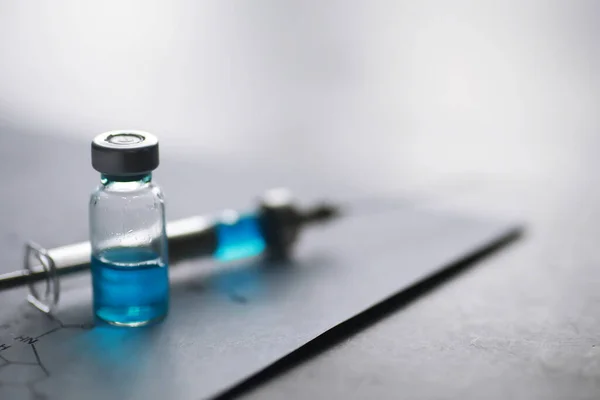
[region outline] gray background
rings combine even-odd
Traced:
[[[215,178],[227,177],[238,199],[249,199],[259,188],[284,183],[301,171],[306,179],[295,183],[300,192],[309,191],[316,175],[332,183],[327,187],[343,196],[351,194],[410,194],[440,208],[458,208],[487,215],[523,215],[530,226],[526,240],[323,354],[261,387],[249,397],[304,397],[391,398],[597,398],[600,385],[598,290],[600,279],[596,249],[599,213],[597,161],[600,99],[598,30],[599,6],[596,1],[385,1],[125,2],[105,2],[83,6],[75,1],[61,1],[48,5],[0,0],[0,127],[17,127],[40,134],[88,137],[97,132],[124,126],[146,129],[161,135],[164,150],[201,163],[216,160],[253,161],[277,172],[269,177],[238,170]],[[224,205],[215,193],[216,183],[200,182],[208,195],[198,205],[211,211]]]

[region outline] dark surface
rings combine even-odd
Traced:
[[[467,261],[488,252],[515,238],[519,232],[517,224],[420,209],[399,202],[396,207],[371,211],[371,215],[346,212],[345,216],[323,227],[307,227],[291,261],[270,263],[263,260],[247,260],[228,266],[193,257],[170,267],[171,306],[168,318],[160,325],[146,329],[108,328],[99,324],[87,331],[71,332],[71,336],[45,336],[33,348],[50,375],[30,388],[18,385],[19,379],[36,379],[40,371],[35,368],[18,376],[0,374],[0,396],[15,399],[25,398],[34,391],[53,399],[81,398],[94,399],[116,398],[145,399],[152,397],[186,399],[209,398],[232,389],[240,382],[253,378],[256,373],[289,356],[322,335],[334,336],[347,330],[341,324],[406,290],[404,301],[453,272],[469,265]],[[88,182],[84,168],[88,163],[82,142],[20,134],[18,144],[7,134],[0,136],[0,168],[7,171],[13,166],[8,154],[15,154],[23,164],[51,165],[52,158],[46,148],[54,147],[53,156],[68,155],[73,169],[63,164],[43,169],[15,171],[3,181],[8,192],[17,194],[19,205],[7,203],[0,214],[1,237],[17,235],[38,240],[48,246],[55,240],[68,245],[66,237],[87,230],[87,219],[76,211],[96,178]],[[31,309],[18,315],[25,305],[23,288],[2,293],[3,306],[0,310],[0,347],[12,346],[2,351],[2,365],[9,373],[14,369],[8,360],[24,360],[32,352],[25,346],[18,346],[17,337],[37,338],[51,327],[47,318]],[[53,315],[61,320],[82,324],[91,321],[91,302],[89,273],[61,278],[61,302]],[[177,211],[192,215],[199,212],[194,200],[202,196],[201,188],[179,179],[179,171],[190,170],[198,179],[211,180],[200,167],[164,158],[163,180],[176,192],[185,190],[186,197],[182,199],[167,195],[168,208],[179,202]],[[3,239],[1,273],[17,268],[23,249]],[[52,232],[30,225],[44,220],[43,205],[52,207]],[[19,186],[36,179],[53,184]],[[42,189],[46,197],[41,205],[37,195]],[[324,184],[315,176],[314,187]],[[256,169],[247,163],[247,172]]]
[[[97,5],[84,10],[67,1],[30,8],[23,2],[0,2],[0,127],[20,126],[39,134],[89,136],[112,128],[137,127],[160,134],[162,144],[193,159],[215,177],[235,208],[256,193],[256,189],[289,183],[288,176],[305,177],[289,184],[309,196],[359,196],[382,192],[400,195],[407,191],[431,205],[431,199],[441,199],[445,206],[488,215],[522,215],[529,229],[523,240],[384,318],[246,395],[258,399],[293,398],[592,399],[600,398],[600,260],[597,241],[600,234],[599,118],[600,90],[599,4],[595,1],[477,1],[473,0],[423,1],[293,1],[215,2],[138,3],[130,7]],[[217,174],[206,160],[220,159],[227,161],[259,160],[265,167],[261,174],[249,174],[229,163]],[[40,209],[41,220],[29,223],[29,229],[53,229],[49,222],[61,222],[47,201]],[[206,197],[197,201],[207,210],[223,207],[214,183],[195,182],[205,186]],[[25,237],[18,233],[6,239],[17,247]],[[316,175],[325,182],[325,187],[312,188]],[[86,214],[82,200],[72,213]],[[17,197],[2,200],[20,206]]]
[[[383,301],[371,308],[328,331],[294,352],[283,358],[236,386],[222,394],[219,398],[224,399],[241,395],[258,387],[269,379],[273,379],[294,368],[300,363],[309,360],[320,352],[349,338],[367,327],[388,316],[391,312],[398,311],[420,296],[426,295],[430,290],[434,290],[437,286],[454,277],[466,269],[475,265],[480,261],[509,244],[521,236],[521,230],[514,230],[503,238],[451,264],[442,271],[427,278],[399,293]]]

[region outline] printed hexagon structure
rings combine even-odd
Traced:
[[[48,377],[41,367],[37,364],[25,364],[13,362],[9,362],[9,363],[0,368],[0,385],[10,384],[11,386],[16,385],[25,385],[32,384]]]

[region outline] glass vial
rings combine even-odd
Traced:
[[[152,180],[152,171],[159,166],[158,139],[149,133],[137,131],[112,131],[97,136],[92,143],[92,165],[101,175],[101,183],[91,195],[89,207],[90,240],[92,248],[91,264],[94,311],[95,317],[110,324],[122,326],[141,326],[162,320],[167,314],[169,301],[168,248],[165,224],[165,207],[161,190]]]

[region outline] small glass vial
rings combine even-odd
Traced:
[[[94,309],[95,318],[113,325],[126,326],[141,326],[162,320],[168,312],[169,296],[168,260],[164,200],[160,189],[152,180],[152,171],[159,166],[158,139],[149,133],[138,131],[112,131],[97,136],[92,143],[92,165],[101,175],[101,183],[91,195],[89,209],[90,240],[92,249],[91,265]]]

